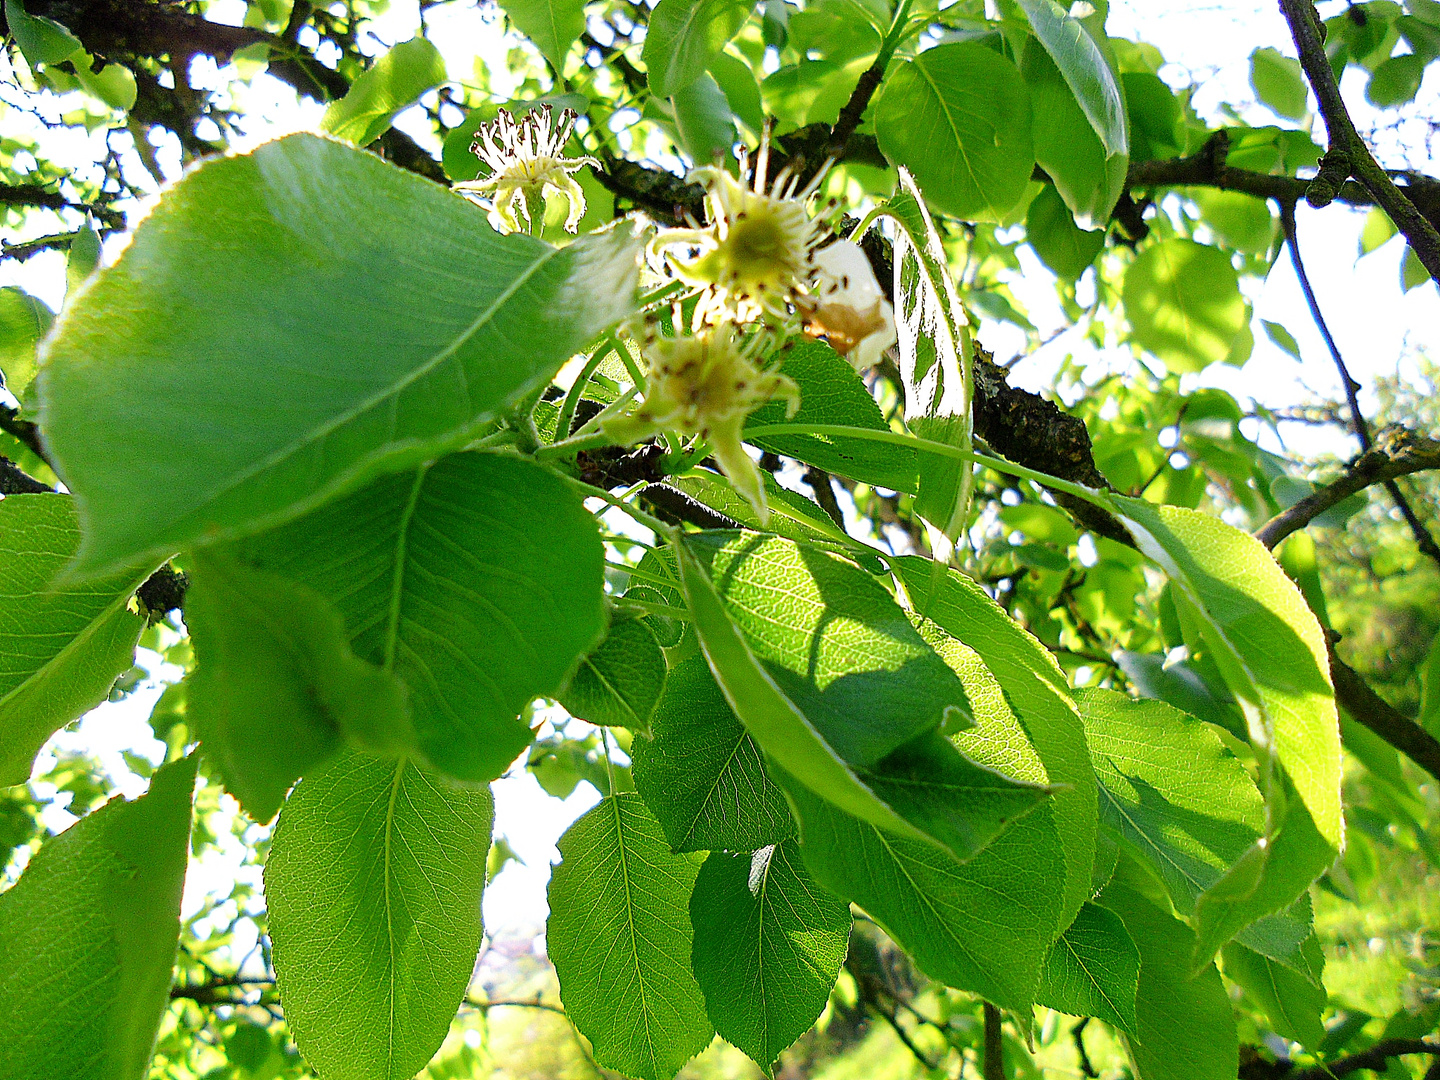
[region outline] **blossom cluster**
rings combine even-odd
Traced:
[[[788,166],[768,180],[769,136],[762,140],[753,170],[742,152],[739,178],[717,165],[694,169],[688,179],[705,185],[705,221],[659,231],[649,245],[652,268],[660,277],[682,283],[689,292],[674,308],[668,334],[656,313],[648,314],[634,332],[648,368],[643,400],[632,412],[609,419],[601,431],[617,443],[631,443],[665,432],[702,439],[738,492],[753,505],[762,523],[768,516],[763,476],[742,446],[745,418],[770,400],[784,400],[792,417],[799,404],[799,387],[764,358],[779,356],[784,343],[799,332],[822,335],[860,372],[874,365],[896,340],[893,313],[862,250],[852,241],[832,239],[831,230],[811,213],[810,203],[826,171],[822,169],[802,188]],[[479,131],[472,150],[493,169],[488,179],[456,186],[471,194],[490,193],[491,221],[503,231],[519,231],[521,214],[532,232],[543,219],[545,195],[552,193],[568,201],[567,228],[573,231],[585,210],[584,195],[571,174],[594,159],[563,156],[576,118],[567,110],[553,127],[549,105],[516,119],[503,110],[496,122]]]

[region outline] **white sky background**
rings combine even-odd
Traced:
[[[1402,295],[1398,284],[1403,241],[1395,239],[1357,264],[1358,239],[1365,215],[1337,204],[1318,212],[1300,204],[1299,239],[1313,286],[1352,374],[1367,387],[1377,375],[1394,374],[1409,348],[1434,346],[1440,321],[1440,300],[1433,282]],[[1112,35],[1155,43],[1172,64],[1160,73],[1178,84],[1194,77],[1205,81],[1194,102],[1202,117],[1214,118],[1220,101],[1254,102],[1248,79],[1250,50],[1271,45],[1292,56],[1294,48],[1274,0],[1205,3],[1200,0],[1112,0],[1109,28]],[[495,936],[526,936],[540,933],[547,912],[544,893],[558,837],[599,795],[585,783],[565,802],[549,797],[521,767],[494,785],[497,804],[496,834],[506,836],[525,864],[511,864],[484,897],[487,929]],[[1339,380],[1306,308],[1288,259],[1282,258],[1266,281],[1248,289],[1257,317],[1281,323],[1298,338],[1305,361],[1298,365],[1257,330],[1254,354],[1242,371],[1217,365],[1184,384],[1221,386],[1241,399],[1279,408],[1341,395]],[[69,748],[96,751],[123,793],[133,798],[146,784],[126,767],[120,751],[132,750],[159,761],[164,747],[151,738],[146,719],[160,688],[145,687],[119,705],[102,705],[75,730],[58,734],[47,751]],[[428,17],[432,39],[446,58],[452,77],[465,78],[478,51],[493,72],[503,71],[508,45],[494,16],[465,1],[433,8]],[[240,151],[288,132],[316,128],[324,107],[296,100],[291,89],[263,75],[235,92],[249,128],[236,145]],[[1044,337],[1063,324],[1047,271],[1022,247],[1023,276],[1010,284]],[[0,284],[20,284],[58,309],[64,294],[64,257],[51,253],[0,268]],[[1093,348],[1069,334],[1017,363],[1012,382],[1032,390],[1046,389],[1067,351]],[[191,870],[186,897],[187,917],[210,888],[227,893],[242,851],[237,842]],[[387,45],[408,39],[419,26],[416,0],[397,0],[373,31]],[[44,136],[60,163],[94,161],[103,136],[54,131]],[[1425,145],[1381,143],[1381,162],[1440,173]],[[1321,435],[1291,426],[1283,432],[1292,451],[1349,454],[1331,430]],[[1014,327],[985,323],[980,335],[1002,360],[1026,350],[1024,338]],[[1364,76],[1352,68],[1342,88],[1362,131],[1379,115],[1364,102]],[[1419,115],[1440,118],[1440,81],[1432,66],[1418,100]],[[1096,374],[1134,362],[1128,348],[1094,357]],[[238,23],[244,7],[237,1],[212,3],[210,18]],[[157,155],[170,180],[180,172],[174,145],[160,147]],[[1241,113],[1256,125],[1284,123],[1256,104]],[[194,73],[217,86],[223,80],[201,60]],[[146,180],[132,150],[126,166],[133,180]],[[46,823],[60,829],[74,819],[55,809]],[[1334,15],[1343,5],[1322,0],[1321,14]],[[107,243],[106,259],[113,259],[123,237]],[[179,676],[147,664],[160,681]],[[6,127],[26,119],[12,111],[5,118]]]

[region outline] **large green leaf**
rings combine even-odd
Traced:
[[[0,1055],[7,1080],[143,1080],[157,1033],[167,1005],[180,924],[180,906],[189,846],[194,757],[164,767],[154,775],[148,793],[131,803],[116,798],[44,845],[14,886],[0,896]]]
[[[1323,632],[1300,592],[1267,550],[1251,536],[1215,518],[1179,507],[1159,506],[1139,500],[1110,495],[1108,502],[1130,529],[1142,551],[1165,569],[1176,586],[1176,597],[1198,616],[1202,635],[1245,714],[1261,762],[1278,761],[1292,781],[1319,832],[1335,850],[1342,846],[1343,824],[1340,793],[1341,765],[1339,729]],[[1262,768],[1262,780],[1272,770]]]
[[[781,423],[841,425],[881,431],[890,430],[876,402],[848,362],[826,344],[809,342],[785,351],[780,371],[800,386],[801,404],[795,416],[787,421],[784,402],[772,401],[751,414],[746,423],[752,428]],[[758,436],[749,440],[763,449],[794,458],[830,472],[876,486],[912,493],[916,490],[916,454],[911,450],[864,439],[815,435]]]
[[[16,287],[8,286],[0,289],[0,383],[17,399],[21,399],[34,376],[37,344],[53,323],[54,315],[44,302]]]
[[[1165,913],[1126,884],[1116,880],[1103,893],[1099,902],[1121,917],[1141,956],[1136,1003],[1136,1031],[1129,1044],[1138,1080],[1216,1080],[1235,1076],[1238,1070],[1238,1043],[1232,1006],[1213,963],[1192,977],[1189,961],[1195,939],[1187,925]]]
[[[671,670],[653,722],[654,739],[636,739],[631,747],[635,785],[662,826],[674,851],[751,851],[780,842],[794,834],[794,826],[783,793],[767,775],[758,745],[729,707],[703,656],[695,655]]]
[[[1090,896],[1091,867],[1094,860],[1097,813],[1097,786],[1081,720],[1069,695],[1068,683],[1052,656],[1038,641],[1012,620],[975,582],[959,572],[914,555],[890,560],[909,598],[912,611],[976,654],[984,666],[974,677],[959,666],[981,734],[991,724],[1009,731],[1015,749],[1004,759],[981,759],[1013,776],[1059,786],[1049,800],[1063,852],[1064,872],[1061,926],[1068,924]],[[992,677],[1001,693],[983,690],[984,679]],[[973,757],[966,734],[962,733],[960,746]],[[946,660],[957,665],[954,650],[946,649]]]
[[[532,739],[520,712],[533,697],[559,694],[577,663],[604,634],[603,551],[595,523],[578,498],[559,477],[539,465],[508,455],[465,451],[410,472],[389,476],[296,522],[235,545],[236,552],[252,565],[295,581],[329,600],[342,614],[357,657],[396,674],[407,686],[417,745],[429,765],[466,781],[497,778]]]
[[[566,688],[559,696],[559,701],[571,715],[597,725],[618,725],[649,734],[652,715],[664,689],[666,678],[666,658],[654,632],[643,620],[629,619],[613,623],[604,639],[596,649],[583,658]]]
[[[802,852],[807,867],[822,885],[862,907],[900,945],[927,975],[958,989],[974,992],[1005,1008],[1025,1013],[1031,1006],[1042,961],[1057,932],[1063,888],[1061,850],[1048,805],[1024,816],[967,863],[960,863],[937,846],[876,828],[823,800],[789,775],[778,774],[800,821]]]
[[[1024,194],[1035,161],[1031,135],[1031,107],[1027,88],[1014,64],[999,53],[976,43],[944,44],[892,65],[873,109],[876,136],[887,159],[911,169],[932,206],[954,216],[973,221],[1002,221]]]
[[[438,49],[422,36],[396,45],[379,58],[372,67],[357,78],[345,96],[329,105],[321,122],[321,130],[358,146],[366,146],[385,132],[398,112],[417,102],[421,95],[448,79],[445,63]]]
[[[651,92],[658,97],[670,97],[699,78],[749,18],[752,7],[741,0],[660,0],[649,17],[642,53]]]
[[[671,854],[661,827],[637,794],[623,793],[608,796],[571,826],[558,844],[562,859],[550,879],[547,951],[555,967],[567,1015],[593,1045],[597,1063],[641,1080],[669,1080],[689,1059],[709,1044],[714,1034],[699,985],[691,971],[692,928],[688,905],[699,867],[693,857]]]
[[[1139,953],[1122,920],[1106,908],[1087,902],[1074,921],[1054,944],[1046,956],[1036,997],[1039,1003],[1072,1015],[1096,1017],[1129,1034],[1135,1034],[1137,1025],[1135,1009],[1140,960]]]
[[[1036,35],[1058,68],[1104,148],[1107,157],[1128,154],[1128,121],[1124,97],[1120,85],[1096,42],[1079,20],[1070,17],[1055,0],[1017,0]]]
[[[1247,308],[1238,288],[1238,276],[1225,251],[1175,236],[1144,248],[1126,271],[1123,288],[1124,309],[1135,342],[1159,358],[1174,373],[1196,372],[1228,355],[1235,339],[1248,322]]]
[[[584,30],[584,0],[506,0],[501,6],[517,29],[531,40],[550,64],[557,75],[563,78],[566,55]]]
[[[700,870],[689,905],[694,931],[692,968],[705,997],[708,1014],[718,1033],[768,1071],[780,1053],[813,1025],[824,1008],[846,954],[851,917],[848,905],[816,885],[803,865],[795,840],[742,856],[713,852]]]
[[[1312,1051],[1317,1049],[1326,1032],[1320,1016],[1328,1001],[1324,986],[1317,986],[1291,969],[1236,942],[1225,944],[1222,952],[1225,975],[1240,986],[1262,1009],[1277,1034],[1300,1043]],[[1309,940],[1314,955],[1323,962],[1318,942],[1312,936]]]
[[[359,746],[398,754],[413,741],[406,687],[390,672],[354,656],[340,615],[323,597],[288,580],[212,554],[197,554],[192,561],[192,581],[186,597],[186,617],[198,663],[188,682],[188,708],[208,757],[223,776],[226,788],[255,820],[268,822],[279,809],[289,788],[301,775],[335,751],[347,735]]]
[[[0,500],[0,637],[5,645],[0,651],[0,786],[26,783],[34,758],[50,735],[103,701],[118,677],[132,665],[135,646],[146,620],[128,609],[128,601],[146,573],[122,573],[82,585],[55,586],[55,581],[73,557],[81,539],[72,498],[63,494],[14,495]]]
[[[1138,700],[1110,690],[1088,689],[1076,694],[1100,788],[1101,818],[1130,850],[1147,861],[1164,884],[1178,913],[1192,915],[1197,898],[1259,837],[1264,824],[1263,801],[1246,768],[1226,749],[1212,728],[1160,701]]]
[[[455,787],[406,759],[384,760],[347,750],[303,779],[287,801],[278,821],[265,871],[265,889],[278,986],[287,1021],[300,1049],[316,1071],[333,1080],[407,1080],[424,1067],[443,1041],[467,987],[482,934],[480,900],[484,886],[494,807],[488,789]]]
[[[185,175],[138,228],[128,249],[77,299],[39,377],[43,429],[67,483],[78,496],[84,537],[77,570],[88,573],[281,523],[385,472],[410,467],[465,444],[492,418],[539,386],[594,334],[632,310],[638,243],[625,227],[556,250],[526,236],[493,234],[481,210],[370,154],[311,135],[294,135],[237,157],[211,159]]]
[[[5,12],[9,31],[26,60],[32,67],[37,64],[51,65],[59,63],[83,51],[83,44],[66,27],[49,18],[31,15],[26,11],[23,0],[5,0]]]
[[[1073,281],[1092,265],[1104,247],[1106,234],[1103,230],[1083,231],[1076,225],[1070,210],[1055,187],[1045,187],[1031,203],[1026,216],[1026,239],[1044,264],[1059,277]]]

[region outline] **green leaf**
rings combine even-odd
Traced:
[[[1175,584],[1177,600],[1183,599],[1202,615],[1202,635],[1248,719],[1253,743],[1263,759],[1273,756],[1288,772],[1322,836],[1338,850],[1342,840],[1339,733],[1324,634],[1300,592],[1267,550],[1253,537],[1221,521],[1195,511],[1113,495],[1107,501],[1128,525],[1142,551],[1166,570]]]
[[[1400,275],[1402,292],[1408,292],[1412,289],[1424,284],[1431,280],[1429,272],[1413,249],[1407,245],[1402,262]]]
[[[925,974],[957,989],[973,992],[1000,1006],[1022,1013],[1030,1009],[1043,958],[1055,936],[1063,886],[1056,875],[1064,863],[1048,805],[1024,816],[967,863],[960,863],[937,846],[876,828],[826,802],[786,773],[776,777],[786,790],[801,825],[802,854],[809,870],[823,886],[860,906],[903,948]]]
[[[745,61],[721,51],[710,61],[709,72],[721,88],[735,117],[757,136],[764,131],[764,113],[760,90],[754,71]]]
[[[57,64],[83,51],[83,45],[75,35],[63,25],[49,18],[31,15],[26,12],[23,0],[5,0],[5,13],[9,29],[27,62],[33,67],[38,64]]]
[[[1137,700],[1111,690],[1089,689],[1076,693],[1100,789],[1101,819],[1130,851],[1146,860],[1165,885],[1175,909],[1186,917],[1194,912],[1196,900],[1260,834],[1264,824],[1262,799],[1244,766],[1225,747],[1211,728],[1162,702]]]
[[[1139,696],[1165,702],[1194,717],[1216,724],[1242,739],[1246,737],[1245,721],[1237,705],[1220,683],[1219,694],[1207,683],[1194,663],[1186,659],[1167,664],[1165,653],[1142,654],[1121,650],[1112,655]]]
[[[359,747],[397,753],[413,740],[406,686],[392,674],[353,655],[340,613],[313,590],[229,559],[196,553],[185,610],[198,664],[188,681],[188,715],[194,720],[207,757],[218,768],[226,787],[253,819],[267,823],[280,808],[291,785],[304,773],[337,750],[347,735]]]
[[[334,1080],[404,1080],[422,1069],[441,1045],[469,982],[483,931],[480,908],[494,813],[489,790],[453,786],[407,759],[383,760],[346,750],[298,784],[280,813],[265,871],[265,889],[279,994],[297,1045],[316,1071]]]
[[[730,151],[737,137],[732,112],[727,97],[713,76],[706,72],[693,81],[675,91],[670,98],[681,143],[694,165],[708,165],[730,156]]]
[[[786,420],[784,403],[773,401],[761,406],[746,420],[747,429],[781,423],[842,425],[880,431],[890,430],[876,402],[848,362],[826,344],[803,343],[785,351],[780,371],[797,382],[801,392],[801,405],[793,418]],[[910,450],[865,439],[815,435],[764,435],[749,439],[754,445],[861,482],[908,493],[916,490],[916,454]]]
[[[762,525],[752,505],[721,476],[708,470],[697,468],[682,476],[667,477],[665,483],[749,529],[769,532],[797,541],[815,541],[853,545],[853,539],[844,534],[816,503],[782,486],[768,473],[762,473],[770,514],[768,521]]]
[[[180,925],[180,907],[189,847],[195,757],[164,766],[153,776],[148,793],[131,803],[117,797],[44,845],[15,885],[0,896],[0,1038],[7,1076],[19,1080],[47,1080],[59,1076],[101,1080],[143,1080],[158,1030],[167,1006]]]
[[[913,172],[928,201],[939,211],[970,221],[1002,222],[1024,194],[1035,162],[1031,133],[1031,109],[1028,91],[1014,64],[997,52],[975,43],[944,44],[922,52],[912,60],[892,63],[873,110],[875,129],[882,152],[896,166],[903,164]]]
[[[830,801],[872,823],[923,842],[927,839],[921,830],[905,821],[866,786],[799,707],[787,697],[732,620],[708,573],[685,543],[676,547],[685,596],[704,654],[729,704],[759,746],[779,765],[794,770]]]
[[[916,436],[970,450],[973,444],[972,385],[973,344],[965,312],[949,272],[946,251],[912,175],[903,167],[899,169],[899,191],[884,207],[895,225],[894,284],[897,338],[907,425]],[[919,485],[915,511],[955,541],[966,527],[974,469],[967,460],[925,453],[919,457]]]
[[[1296,121],[1303,119],[1307,112],[1309,88],[1298,60],[1285,56],[1275,49],[1266,47],[1254,50],[1250,57],[1250,83],[1258,99],[1279,116]]]
[[[825,1007],[846,954],[851,917],[848,905],[816,885],[803,865],[796,841],[790,840],[743,857],[714,851],[700,870],[689,905],[694,931],[692,966],[706,1001],[707,1012],[719,1035],[751,1057],[768,1075],[778,1055],[812,1026]]]
[[[1366,98],[1371,104],[1382,108],[1399,106],[1414,100],[1423,80],[1428,58],[1418,54],[1410,53],[1390,57],[1376,67],[1367,85]]]
[[[1252,254],[1265,254],[1270,250],[1278,231],[1278,223],[1266,201],[1242,192],[1193,189],[1188,193],[1202,213],[1205,223],[1210,226],[1222,243],[1236,250]]]
[[[644,621],[637,619],[613,622],[606,637],[594,651],[584,657],[566,689],[557,698],[571,715],[597,725],[618,725],[649,734],[652,716],[664,690],[666,679],[666,659],[655,634]]]
[[[298,134],[263,146],[250,155],[209,159],[172,188],[137,230],[125,254],[82,294],[53,343],[39,379],[42,425],[69,487],[78,494],[84,537],[76,573],[93,574],[152,553],[158,558],[197,541],[224,539],[286,521],[381,474],[415,465],[468,443],[493,418],[539,386],[587,340],[633,308],[637,242],[623,229],[583,239],[559,251],[525,236],[497,237],[476,207],[368,154],[315,136]],[[256,408],[256,401],[286,401],[286,408]]]
[[[1297,361],[1303,360],[1298,343],[1292,334],[1283,325],[1267,320],[1262,320],[1262,324],[1267,335],[1274,344]]]
[[[567,54],[584,30],[584,0],[506,0],[501,6],[515,27],[533,42],[548,62],[557,76],[564,78],[564,62]]]
[[[12,495],[0,501],[0,632],[6,645],[0,652],[0,787],[26,783],[35,756],[53,733],[104,701],[116,679],[133,665],[134,649],[146,620],[128,609],[128,600],[151,568],[119,574],[82,585],[55,585],[55,580],[72,558],[81,540],[72,497],[57,494]]]
[[[1017,0],[1036,35],[1055,63],[1103,146],[1107,157],[1129,154],[1128,121],[1124,97],[1117,80],[1099,47],[1079,20],[1070,17],[1055,0]]]
[[[446,81],[448,77],[444,60],[437,48],[422,36],[395,45],[354,81],[345,96],[329,104],[321,122],[321,130],[338,138],[363,147],[380,137],[389,127],[396,114],[415,103],[423,93]]]
[[[1379,248],[1395,236],[1397,232],[1394,224],[1384,210],[1377,206],[1371,208],[1366,217],[1359,241],[1359,254],[1363,256]]]
[[[102,251],[101,239],[94,227],[88,221],[76,231],[68,253],[66,269],[67,300],[73,297],[80,287],[98,267]]]
[[[782,842],[796,831],[783,794],[766,773],[760,749],[730,708],[703,657],[696,654],[672,669],[653,721],[654,739],[633,741],[631,753],[636,787],[660,823],[673,851],[751,851]]]
[[[1139,953],[1122,920],[1115,913],[1088,901],[1082,907],[1075,920],[1054,944],[1046,956],[1036,997],[1039,1003],[1072,1015],[1096,1017],[1131,1035],[1136,1034],[1137,1022],[1135,1009],[1140,960]]]
[[[960,666],[968,695],[979,695],[987,673],[997,689],[971,701],[979,736],[991,722],[998,725],[994,740],[1012,745],[1010,756],[998,760],[981,759],[967,732],[958,736],[961,748],[973,758],[1022,779],[1058,786],[1048,803],[1063,850],[1063,901],[1059,926],[1067,925],[1090,896],[1090,875],[1094,858],[1097,815],[1097,786],[1081,720],[1069,695],[1068,683],[1048,650],[1017,624],[974,582],[960,572],[915,555],[889,560],[909,597],[911,610],[975,653],[983,665],[982,672],[968,677]],[[946,649],[946,660],[956,666],[955,650]]]
[[[1021,55],[1020,69],[1030,92],[1032,107],[1032,134],[1036,159],[1082,228],[1099,230],[1107,227],[1112,211],[1124,189],[1129,158],[1125,155],[1108,155],[1053,59],[1038,40],[1030,39]]]
[[[1094,261],[1104,247],[1106,234],[1103,230],[1087,232],[1076,226],[1072,213],[1055,187],[1046,186],[1032,202],[1026,215],[1026,239],[1044,264],[1058,276],[1070,280],[1077,279]]]
[[[429,765],[461,780],[484,781],[498,777],[533,738],[521,711],[534,696],[557,696],[578,662],[604,635],[603,550],[593,518],[563,480],[545,468],[510,455],[468,451],[408,473],[393,475],[275,531],[236,545],[237,553],[252,565],[294,581],[326,598],[340,611],[358,658],[395,674],[406,684],[418,748]]]
[[[1136,1031],[1129,1044],[1138,1080],[1214,1080],[1235,1075],[1238,1070],[1238,1043],[1232,1006],[1213,963],[1193,978],[1187,961],[1195,940],[1188,926],[1164,912],[1123,883],[1116,881],[1107,888],[1098,901],[1121,917],[1141,956],[1136,1001]]]
[[[1238,277],[1225,252],[1182,238],[1169,238],[1144,248],[1126,271],[1123,288],[1124,309],[1135,342],[1162,360],[1173,373],[1195,372],[1225,357],[1247,321],[1245,305],[1238,288]]]
[[[8,286],[0,289],[0,382],[15,398],[20,399],[33,378],[36,370],[36,351],[39,341],[48,331],[54,320],[54,314],[44,302],[16,287]]]
[[[700,78],[749,18],[752,6],[738,0],[660,0],[650,15],[642,51],[642,60],[647,70],[650,90],[657,97],[670,97]]]
[[[623,793],[608,797],[576,821],[557,844],[563,859],[551,874],[546,948],[555,967],[567,1016],[592,1043],[597,1063],[641,1080],[669,1080],[686,1062],[711,1042],[714,1032],[706,1015],[704,998],[691,970],[692,928],[688,902],[700,867],[691,857],[671,854],[660,826],[637,794]]]
[[[1181,129],[1182,111],[1178,98],[1166,83],[1152,72],[1130,70],[1120,75],[1130,121],[1131,150],[1130,159],[1137,162],[1180,156],[1186,141]]]
[[[134,107],[139,93],[134,74],[122,64],[108,61],[99,72],[93,70],[94,59],[86,54],[74,58],[75,75],[77,80],[87,93],[113,109],[128,110]]]
[[[1275,1032],[1283,1037],[1300,1043],[1314,1052],[1326,1034],[1320,1016],[1327,1003],[1327,993],[1290,969],[1236,942],[1230,942],[1223,947],[1224,974],[1242,987],[1264,1012]],[[1312,937],[1313,953],[1320,954],[1318,942]]]
[[[1437,636],[1430,648],[1420,674],[1422,686],[1422,695],[1420,709],[1417,721],[1430,734],[1440,737],[1440,635]]]

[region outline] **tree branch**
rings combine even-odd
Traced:
[[[1369,729],[1390,745],[1404,753],[1422,768],[1440,780],[1440,741],[1424,729],[1383,700],[1364,680],[1362,676],[1339,659],[1331,646],[1329,650],[1331,673],[1337,703],[1351,718]]]
[[[1440,468],[1440,442],[1416,434],[1399,426],[1381,430],[1377,445],[1354,461],[1341,478],[1307,496],[1267,522],[1254,535],[1271,550],[1288,536],[1348,497],[1369,486],[1421,471]]]
[[[1000,1011],[996,1006],[987,1001],[983,1004],[984,1052],[982,1062],[982,1070],[983,1080],[1005,1080],[1006,1075],[1003,1058],[1002,1019]]]
[[[1317,98],[1328,133],[1329,150],[1307,198],[1315,206],[1326,205],[1339,185],[1353,174],[1386,212],[1434,279],[1440,282],[1440,233],[1378,164],[1349,116],[1323,43],[1322,28],[1312,0],[1278,0],[1280,8],[1290,28],[1303,67]]]
[[[9,434],[24,445],[53,468],[42,442],[38,427],[34,422],[20,418],[16,409],[0,402],[0,430]]]
[[[1383,1071],[1391,1058],[1412,1055],[1428,1055],[1440,1057],[1440,1044],[1408,1039],[1386,1039],[1365,1051],[1289,1075],[1286,1080],[1336,1080],[1362,1070]]]
[[[28,475],[7,457],[0,455],[0,496],[52,493],[54,489]]]

